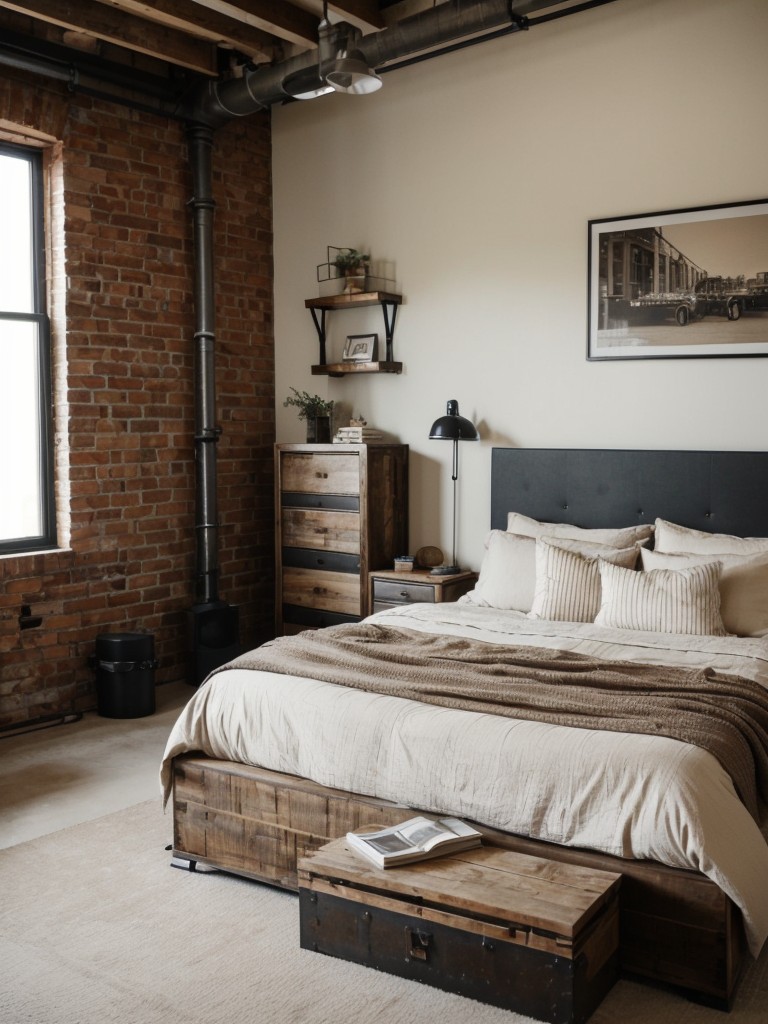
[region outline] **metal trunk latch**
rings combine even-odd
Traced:
[[[424,961],[428,961],[428,949],[432,940],[432,935],[428,933],[413,930],[410,926],[405,926],[405,958],[407,962],[413,959]]]

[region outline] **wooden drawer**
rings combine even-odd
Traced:
[[[475,572],[465,571],[450,575],[433,575],[427,570],[404,571],[378,570],[370,574],[370,587],[369,604],[373,613],[417,602],[439,603],[456,601],[474,586],[477,578]]]
[[[353,553],[360,553],[360,516],[353,512],[316,511],[304,509],[291,509],[283,508],[282,513],[282,542],[285,547],[311,548]]]
[[[375,579],[373,585],[373,595],[374,603],[381,602],[388,605],[408,604],[422,602],[435,603],[435,589],[434,585],[409,582],[400,582],[396,580]]]
[[[360,495],[330,493],[314,494],[302,492],[284,492],[280,495],[280,505],[284,508],[342,511],[357,513],[360,511]]]
[[[314,494],[359,494],[360,461],[358,455],[346,453],[317,452],[311,453],[283,452],[280,460],[281,490]]]
[[[360,559],[356,553],[337,552],[302,548],[283,548],[282,553],[282,563],[284,568],[307,569],[315,569],[340,573],[348,573],[359,577]]]
[[[283,569],[282,584],[282,599],[285,604],[328,610],[356,616],[361,614],[360,577],[348,572],[339,572],[300,568],[287,567]]]

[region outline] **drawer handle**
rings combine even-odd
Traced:
[[[406,598],[409,596],[407,591],[403,590],[404,591],[401,591],[399,596],[405,599]]]
[[[316,564],[321,566],[325,564],[325,560],[321,558],[317,558],[319,559],[316,559]]]
[[[314,532],[317,534],[327,534],[328,530],[328,528],[321,527],[319,528],[315,528]]]
[[[317,478],[322,479],[327,479],[328,477],[328,473],[326,472],[319,472],[319,471],[315,474]]]

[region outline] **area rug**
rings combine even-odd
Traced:
[[[168,846],[172,820],[152,801],[0,851],[0,1019],[5,1024],[329,1024],[418,1022],[432,1024],[461,1019],[472,1024],[528,1024],[529,1018],[299,948],[298,897],[267,886],[218,873],[191,873],[170,868]],[[768,949],[744,977],[731,1015],[698,1006],[668,992],[622,979],[590,1019],[594,1024],[764,1024],[768,1018]]]

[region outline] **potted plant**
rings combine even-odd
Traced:
[[[370,256],[355,249],[346,249],[338,252],[333,262],[345,282],[343,290],[345,294],[365,291],[365,279],[369,269]]]
[[[331,443],[331,431],[330,418],[335,402],[325,400],[317,395],[311,395],[305,391],[299,391],[294,388],[290,388],[292,394],[285,399],[283,405],[287,407],[292,406],[297,407],[299,419],[307,420],[307,443]]]

